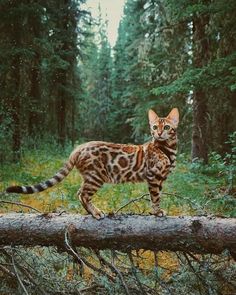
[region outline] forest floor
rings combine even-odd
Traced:
[[[209,165],[205,166],[199,163],[191,164],[187,156],[182,154],[178,156],[178,163],[176,168],[165,182],[161,200],[161,207],[170,215],[212,215],[228,217],[236,217],[236,199],[233,190],[229,190],[230,181],[229,172],[219,160],[212,160]],[[10,164],[2,165],[0,172],[1,174],[0,191],[4,191],[7,186],[21,184],[35,184],[44,180],[54,175],[66,160],[65,154],[45,151],[25,151],[20,164]],[[61,212],[63,211],[77,213],[86,214],[79,201],[76,195],[81,183],[81,177],[75,168],[64,181],[56,186],[46,191],[33,195],[12,195],[4,196],[0,199],[8,201],[19,202],[29,205],[42,212]],[[94,204],[106,213],[110,213],[118,211],[121,213],[129,213],[148,214],[150,209],[150,204],[147,187],[144,183],[138,184],[126,183],[128,184],[110,185],[104,185],[98,192],[94,198]],[[161,274],[166,280],[170,278],[172,274],[178,270],[180,264],[178,255],[168,252],[160,252],[158,255],[158,264],[162,270]],[[154,267],[156,258],[151,251],[145,251],[140,255],[140,259],[136,260],[143,274]],[[34,212],[30,209],[15,205],[2,203],[0,209],[0,213],[15,212]],[[71,281],[74,279],[74,267],[72,262],[68,259],[68,263],[62,267],[65,279]],[[50,257],[52,257],[52,253],[46,249],[42,250],[40,248],[26,254],[34,255],[38,253],[46,259],[50,253]],[[92,275],[91,271],[87,269],[84,276],[90,280]],[[53,263],[58,264],[59,257],[55,253]],[[53,272],[58,275],[58,271],[51,271],[51,277]],[[84,252],[85,256],[90,254]]]
[[[229,191],[229,171],[219,162],[213,161],[208,165],[203,165],[199,163],[192,164],[186,155],[180,154],[177,160],[177,166],[164,183],[161,201],[161,206],[167,213],[167,215],[204,215],[211,214],[219,216],[232,217],[236,217],[236,212],[235,208],[236,200],[233,190]],[[25,151],[22,158],[21,162],[16,164],[5,164],[0,167],[0,191],[4,191],[7,186],[14,185],[31,185],[46,180],[55,174],[63,165],[66,160],[66,156],[61,153],[58,154],[54,153],[49,154],[48,151]],[[20,201],[33,207],[43,212],[47,212],[64,210],[69,212],[86,214],[79,201],[76,194],[81,185],[81,177],[75,168],[64,181],[56,186],[38,194],[30,195],[9,195],[6,200],[15,201]],[[150,203],[147,196],[141,197],[143,195],[148,193],[147,185],[143,183],[134,184],[132,183],[114,185],[106,184],[98,191],[93,200],[94,204],[107,213],[115,212],[132,199],[136,198],[141,198],[138,202],[133,202],[123,208],[121,212],[129,212],[143,214],[147,214],[150,209]],[[28,209],[20,208],[11,205],[1,206],[1,212],[19,210],[28,211]]]

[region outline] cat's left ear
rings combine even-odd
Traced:
[[[167,117],[168,119],[172,121],[174,125],[176,125],[177,128],[179,121],[179,112],[177,108],[173,108]]]

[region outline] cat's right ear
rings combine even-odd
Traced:
[[[148,113],[149,123],[150,124],[151,124],[155,123],[158,119],[158,116],[151,108]]]

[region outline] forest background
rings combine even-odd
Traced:
[[[61,165],[75,145],[91,140],[102,140],[125,143],[141,143],[150,140],[147,112],[151,107],[161,116],[167,115],[172,107],[179,107],[181,117],[178,131],[179,145],[178,166],[165,187],[163,205],[170,215],[187,214],[211,214],[235,217],[235,202],[236,130],[236,2],[232,0],[180,0],[127,0],[124,9],[124,15],[120,22],[116,44],[112,49],[107,36],[107,22],[100,17],[94,19],[84,5],[85,0],[42,1],[30,0],[0,0],[0,165],[0,187],[2,191],[10,184],[21,183],[35,183],[53,175]],[[219,258],[199,257],[205,270],[211,267],[210,278],[196,276],[198,288],[193,288],[188,279],[192,270],[188,260],[192,257],[173,258],[173,254],[161,253],[159,259],[170,263],[162,269],[170,269],[165,277],[157,276],[159,283],[153,287],[151,265],[154,261],[148,253],[148,267],[150,274],[140,266],[140,280],[152,289],[157,288],[163,294],[173,287],[181,295],[181,287],[177,281],[184,282],[188,294],[229,294],[232,286],[232,268],[229,255],[224,254],[219,265]],[[37,197],[6,197],[7,200],[21,200],[43,211],[62,209],[84,212],[75,196],[80,181],[74,174],[62,184],[63,188],[52,190]],[[99,194],[98,204],[108,211],[117,209],[128,199],[142,194],[146,189],[144,185],[129,184],[116,188],[104,187]],[[54,288],[74,288],[73,282],[75,275],[69,257],[60,274],[64,280],[63,287],[56,280]],[[138,207],[129,207],[130,211],[149,212],[145,201]],[[20,208],[5,204],[0,212],[16,211]],[[38,281],[43,271],[43,264],[38,260],[36,277]],[[10,285],[3,272],[5,292],[18,287]],[[102,287],[115,293],[118,287],[105,282]],[[49,294],[51,283],[45,279],[42,284]],[[32,252],[28,258],[28,263],[34,263]],[[1,257],[1,263],[6,263],[7,253]],[[207,282],[215,282],[215,287],[211,290]],[[52,267],[51,272],[57,277],[58,271]],[[225,271],[227,278],[218,276]],[[43,259],[49,255],[44,249]],[[172,280],[168,286],[165,280]],[[22,263],[20,256],[15,259]],[[87,280],[81,279],[82,285]],[[92,279],[88,274],[90,285]]]

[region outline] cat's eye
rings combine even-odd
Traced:
[[[169,125],[165,125],[164,128],[164,130],[169,130],[170,128],[170,126]]]
[[[157,130],[157,125],[153,125],[152,129],[153,127],[153,130]]]

